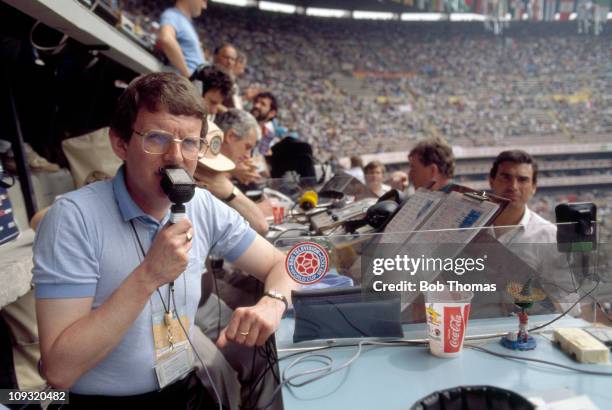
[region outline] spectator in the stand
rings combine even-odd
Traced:
[[[257,122],[251,114],[245,111],[237,109],[231,109],[219,116],[216,120],[217,125],[223,130],[225,136],[223,144],[220,151],[236,163],[236,167],[231,173],[234,178],[244,185],[248,185],[256,181],[260,178],[255,165],[252,160],[252,153],[261,135],[261,131]]]
[[[257,151],[262,155],[269,155],[270,149],[279,138],[276,131],[278,125],[275,120],[278,109],[278,103],[276,97],[271,93],[266,91],[256,95],[253,100],[253,105],[251,109],[251,113],[255,118],[260,126],[263,135],[258,143]]]
[[[247,66],[247,57],[245,53],[239,50],[238,49],[236,62],[233,69],[233,74],[235,78],[236,78],[240,77],[245,74]]]
[[[202,50],[200,40],[192,20],[201,15],[203,10],[207,8],[207,0],[176,0],[175,7],[167,9],[162,13],[160,20],[160,28],[157,41],[158,45],[164,53],[174,68],[185,77],[189,77],[197,67],[206,63]]]
[[[384,184],[385,176],[385,166],[379,161],[372,161],[366,165],[364,169],[365,178],[367,187],[377,196],[380,197],[392,188],[388,185]]]
[[[233,70],[233,75],[235,83],[235,91],[236,95],[240,97],[238,101],[242,104],[242,107],[235,107],[243,109],[244,107],[245,101],[251,101],[256,94],[261,91],[258,87],[247,86],[247,84],[243,84],[246,88],[243,93],[239,83],[239,79],[245,77],[247,73],[247,61],[248,63],[247,55],[243,51],[239,50],[238,51],[236,63]]]
[[[235,69],[238,58],[238,51],[235,46],[229,43],[225,43],[215,49],[214,56],[214,65],[228,74],[234,82],[231,93],[224,99],[224,105],[228,108],[238,108],[242,109],[243,104],[238,87],[236,82]]]
[[[238,52],[236,48],[231,44],[225,43],[215,49],[214,54],[214,65],[223,68],[228,74],[233,75],[235,66],[238,58]]]
[[[441,138],[430,138],[419,142],[411,149],[408,155],[409,167],[409,180],[415,189],[422,188],[445,191],[449,189],[454,175],[455,167],[455,160],[452,148],[446,141]]]
[[[254,146],[259,129],[255,120],[247,112],[235,109],[231,109],[217,116],[216,121],[219,128],[214,124],[210,124],[210,130],[207,137],[210,147],[205,157],[201,158],[200,162],[204,167],[199,166],[196,171],[195,178],[199,185],[205,187],[218,198],[225,202],[243,216],[254,230],[263,235],[267,234],[268,228],[264,214],[260,211],[256,204],[244,195],[242,191],[232,182],[232,176],[237,175],[258,178],[257,171],[251,172],[250,161],[250,153]],[[232,161],[237,166],[230,169],[225,165]]]
[[[214,195],[219,199],[223,201],[242,215],[256,232],[262,235],[266,234],[268,230],[268,225],[265,220],[265,215],[258,209],[256,204],[244,195],[242,191],[232,179],[234,171],[236,170],[235,162],[223,152],[223,147],[226,143],[227,134],[214,123],[210,122],[209,125],[210,130],[207,136],[207,141],[209,141],[210,147],[205,156],[200,159],[198,167],[194,176],[198,185],[209,190]],[[252,140],[252,135],[247,138]],[[227,114],[227,112],[220,115],[223,116]],[[258,128],[254,130],[257,132]]]
[[[350,168],[344,172],[350,175],[357,179],[361,182],[365,184],[365,177],[363,169],[363,162],[360,156],[354,155],[350,157]]]
[[[204,102],[204,106],[209,120],[214,120],[214,118],[219,112],[223,112],[228,109],[222,103],[232,91],[233,83],[230,77],[223,71],[213,66],[209,66],[197,70],[194,74],[193,79],[201,81],[202,87],[202,95]]]

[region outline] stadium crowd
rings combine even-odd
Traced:
[[[210,7],[197,23],[205,49],[210,50],[229,41],[248,56],[248,71],[239,81],[242,90],[252,87],[273,91],[280,101],[279,117],[285,126],[313,145],[316,152],[324,156],[405,150],[418,139],[430,135],[440,135],[455,144],[474,145],[503,145],[518,137],[533,137],[534,141],[550,137],[551,141],[581,139],[601,139],[612,132],[612,114],[608,111],[612,101],[610,90],[612,52],[609,35],[596,38],[575,35],[575,26],[568,24],[553,26],[513,23],[504,38],[493,37],[477,23],[406,24],[401,22],[333,20],[279,14],[236,8]],[[133,12],[156,16],[162,11],[153,4],[133,1]]]

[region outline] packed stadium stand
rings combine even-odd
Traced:
[[[280,96],[283,124],[314,144],[320,154],[346,155],[405,150],[417,139],[433,134],[443,136],[455,145],[484,146],[512,144],[525,140],[547,144],[570,141],[605,141],[612,135],[611,38],[609,30],[598,37],[577,35],[575,23],[512,23],[500,38],[484,30],[483,23],[415,23],[380,21],[371,22],[286,15],[213,5],[198,22],[205,46],[209,49],[229,41],[247,53],[249,60],[249,72],[241,84],[271,89]],[[151,2],[132,1],[133,12],[157,16],[162,9]]]
[[[319,159],[369,154],[364,158],[381,160],[393,169],[405,169],[406,153],[417,140],[429,136],[442,136],[456,147],[491,147],[490,153],[481,159],[470,159],[471,154],[458,155],[457,180],[486,189],[488,173],[492,158],[505,147],[522,147],[535,154],[540,162],[540,194],[533,200],[537,211],[554,221],[554,205],[567,200],[595,201],[604,220],[609,220],[612,179],[612,103],[612,30],[605,31],[599,36],[578,35],[576,22],[512,22],[501,36],[494,36],[479,22],[459,22],[412,23],[393,21],[360,21],[280,14],[213,4],[197,23],[205,48],[210,52],[219,45],[229,41],[247,54],[249,71],[239,81],[242,89],[253,87],[272,90],[280,99],[280,117],[284,125],[312,144]],[[157,3],[130,0],[126,5],[132,13],[156,18],[163,8]],[[550,157],[543,154],[559,146],[565,147],[561,156]],[[579,151],[584,144],[594,144],[590,152]]]

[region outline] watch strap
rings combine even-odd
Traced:
[[[237,188],[234,186],[229,196],[223,199],[224,202],[227,203],[231,202],[232,200],[236,198],[236,194]]]
[[[270,291],[265,291],[263,296],[267,296],[271,298],[279,300],[283,302],[285,306],[285,311],[289,310],[288,309],[288,302],[285,296],[278,292]]]

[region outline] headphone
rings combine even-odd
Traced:
[[[407,199],[406,195],[402,192],[396,189],[392,189],[381,196],[375,204],[369,207],[364,218],[346,222],[345,225],[345,229],[349,232],[353,232],[358,228],[367,224],[373,227],[377,231],[382,231],[388,223],[406,201]]]

